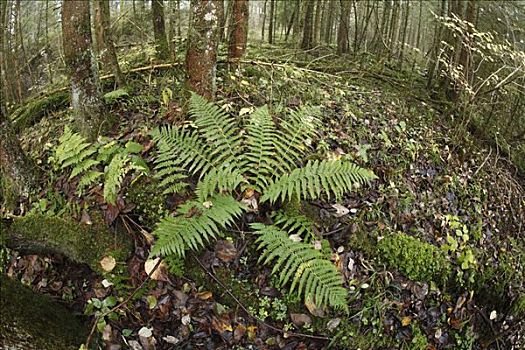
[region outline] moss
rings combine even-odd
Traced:
[[[126,201],[136,205],[134,213],[138,215],[141,223],[147,226],[152,227],[169,213],[166,208],[165,195],[159,195],[159,191],[158,182],[150,178],[143,177],[131,186],[126,195]]]
[[[214,270],[216,277],[226,286],[233,296],[240,300],[247,309],[251,307],[256,308],[258,307],[259,295],[255,292],[253,283],[248,283],[237,278],[230,268],[220,267]],[[220,285],[204,272],[200,266],[193,259],[187,258],[185,266],[185,277],[189,278],[194,281],[197,287],[201,286],[206,290],[212,292],[217,301],[232,308],[236,308],[238,305],[236,301],[227,293],[221,285]]]
[[[99,263],[104,256],[111,256],[118,261],[125,260],[131,251],[132,243],[127,235],[111,232],[97,213],[91,213],[92,225],[82,224],[74,220],[60,217],[37,214],[28,215],[15,220],[4,233],[7,237],[7,242],[11,242],[13,246],[20,250],[25,250],[44,253],[55,253],[63,255],[76,262],[88,264],[94,271],[103,272]]]
[[[443,283],[447,281],[451,268],[449,263],[444,253],[438,248],[433,245],[423,242],[415,238],[402,233],[388,235],[378,243],[378,249],[382,259],[392,268],[398,269],[402,273],[412,280],[431,283],[430,282],[434,281]]]
[[[30,126],[38,122],[43,117],[50,113],[66,107],[69,103],[69,92],[65,91],[59,91],[47,96],[35,99],[27,102],[12,113],[13,126],[16,130],[20,130]]]
[[[391,349],[398,348],[393,340],[384,334],[380,333],[375,333],[371,331],[366,332],[361,329],[360,325],[344,319],[337,328],[337,332],[331,340],[330,344],[327,348],[332,349],[345,349],[352,350],[363,349],[361,350],[370,349]]]
[[[67,349],[78,349],[79,345],[87,338],[87,327],[68,310],[61,305],[53,301],[50,297],[34,293],[28,288],[23,286],[18,282],[0,274],[0,307],[2,314],[0,321],[0,337],[7,348],[60,350]]]
[[[511,311],[514,316],[519,317],[524,317],[525,315],[525,294],[520,294],[512,304],[512,308]]]

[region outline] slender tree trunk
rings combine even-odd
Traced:
[[[349,24],[350,8],[352,4],[350,1],[341,0],[341,10],[339,26],[337,36],[337,53],[340,54],[348,53],[349,49],[349,43],[348,39],[349,31]]]
[[[95,14],[96,18],[95,25],[98,49],[101,62],[108,64],[111,66],[112,73],[114,74],[117,85],[121,87],[125,85],[125,79],[119,65],[110,25],[110,7],[109,0],[95,0]]]
[[[402,69],[403,62],[405,49],[405,45],[407,32],[408,21],[409,15],[410,4],[408,1],[405,5],[404,17],[403,32],[401,41],[400,45],[399,62],[399,69]]]
[[[296,0],[296,5],[293,10],[285,33],[285,42],[287,42],[291,30],[294,24],[298,9],[298,6],[296,6],[300,3],[297,1]]]
[[[64,56],[71,81],[72,95],[72,105],[76,119],[76,125],[78,130],[82,135],[90,140],[94,140],[102,130],[102,127],[105,122],[104,117],[104,106],[101,98],[98,74],[93,55],[90,19],[89,2],[83,1],[65,0],[62,7],[62,25]]]
[[[274,18],[275,4],[275,0],[270,0],[270,13],[269,20],[268,37],[268,41],[270,44],[274,44]]]
[[[164,8],[163,0],[152,0],[152,12],[153,26],[155,41],[157,56],[158,60],[167,60],[169,57],[169,47],[166,35],[165,27],[165,23]]]
[[[313,29],[314,13],[315,1],[308,1],[306,5],[305,15],[304,20],[303,35],[301,44],[301,48],[305,50],[312,48],[313,40]]]
[[[443,26],[437,19],[435,22],[434,34],[434,38],[432,47],[432,51],[430,55],[431,59],[430,58],[429,69],[427,84],[427,89],[431,89],[433,83],[433,79],[435,74],[439,74],[440,66],[438,58],[439,52],[441,45],[441,41]],[[440,17],[444,16],[447,0],[441,0]]]
[[[334,15],[335,7],[335,0],[327,0],[328,2],[328,13],[325,30],[324,35],[324,41],[329,45],[331,44],[332,32]]]
[[[231,17],[229,47],[229,58],[234,59],[238,59],[244,56],[246,49],[248,30],[249,5],[247,0],[233,0],[232,16]]]
[[[321,15],[324,3],[323,0],[317,0],[316,8],[315,13],[315,18],[313,32],[312,38],[312,42],[313,46],[316,46],[320,41],[320,31]]]
[[[232,1],[229,1],[227,7],[225,7],[224,0],[220,1],[218,1],[218,12],[219,22],[218,43],[216,44],[220,44],[223,41],[226,36],[227,40],[229,37],[229,33],[228,33],[231,29],[232,28],[227,28],[228,19],[230,16]]]
[[[217,0],[191,0],[192,18],[192,22],[189,29],[188,46],[186,57],[186,70],[188,75],[187,84],[189,89],[210,100],[215,97],[216,85],[217,38],[219,26],[218,9],[219,5]]]
[[[264,41],[265,37],[265,25],[267,14],[267,0],[264,1],[262,16],[262,27],[261,36],[261,40]]]

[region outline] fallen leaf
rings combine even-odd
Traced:
[[[243,337],[246,332],[246,328],[244,325],[240,324],[235,328],[234,333],[234,340],[237,342],[239,342]]]
[[[206,300],[210,299],[213,295],[212,292],[208,291],[204,291],[196,294],[196,297],[202,300]]]
[[[142,337],[148,338],[152,336],[152,328],[143,327],[139,330],[138,334],[141,338]]]
[[[107,288],[113,285],[114,284],[110,282],[106,279],[102,280],[101,284],[102,284],[104,288]]]
[[[492,320],[496,319],[497,317],[497,312],[498,311],[494,310],[490,313],[489,319]]]
[[[292,240],[292,241],[297,243],[302,241],[302,239],[300,235],[298,234],[293,234],[289,236],[290,240]]]
[[[333,215],[338,218],[343,216],[349,213],[350,211],[349,209],[342,205],[337,203],[332,205],[332,208],[336,209],[336,211]]]
[[[184,315],[181,319],[181,323],[184,325],[189,325],[191,322],[191,316],[189,315]]]
[[[111,256],[105,256],[100,260],[100,264],[102,268],[105,272],[109,272],[111,271],[115,268],[116,264],[116,260]]]
[[[216,244],[215,248],[217,256],[219,259],[226,263],[233,261],[236,257],[238,252],[235,246],[232,242],[225,240],[219,240]]]
[[[295,326],[300,328],[306,325],[307,326],[311,325],[312,321],[312,320],[309,315],[296,313],[292,313],[291,312],[290,317]]]
[[[247,328],[248,340],[250,341],[254,341],[257,335],[257,326],[248,326]]]
[[[408,326],[411,322],[412,318],[410,316],[406,316],[402,318],[401,322],[402,326]]]
[[[92,223],[91,219],[89,215],[86,211],[82,211],[81,217],[81,221],[79,221],[83,224],[90,225],[92,225]]]
[[[156,258],[154,259],[148,259],[144,264],[144,269],[146,273],[147,274],[151,276],[149,277],[153,280],[165,281],[165,282],[169,281],[167,269],[167,264],[163,261],[162,260],[154,272],[153,270],[157,264],[159,262],[160,258]]]
[[[307,299],[304,304],[310,313],[314,316],[320,317],[324,317],[325,312],[324,312],[323,308],[319,308],[311,299]]]
[[[327,324],[327,329],[331,332],[336,329],[339,325],[341,321],[341,319],[339,318],[332,318]]]

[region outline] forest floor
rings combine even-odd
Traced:
[[[324,125],[315,146],[317,157],[345,158],[374,171],[379,178],[370,185],[345,195],[342,201],[317,201],[307,208],[317,220],[316,234],[330,242],[334,262],[342,272],[349,295],[349,315],[302,304],[296,297],[274,288],[268,269],[257,265],[252,236],[242,229],[232,230],[206,250],[189,254],[185,261],[167,261],[149,279],[144,267],[152,241],[150,234],[158,217],[175,207],[180,197],[161,198],[148,181],[128,182],[127,196],[120,196],[118,207],[104,205],[100,188],[89,192],[90,200],[78,200],[63,174],[53,172],[47,160],[64,126],[70,122],[69,110],[57,110],[21,132],[25,148],[49,174],[49,187],[41,192],[45,211],[69,201],[96,206],[105,213],[107,221],[126,230],[135,240],[134,256],[103,276],[56,256],[22,256],[12,250],[5,254],[7,274],[67,304],[80,313],[98,316],[124,300],[123,306],[99,319],[99,341],[109,349],[322,349],[523,349],[525,345],[525,193],[522,179],[516,176],[513,166],[495,150],[486,148],[472,135],[451,127],[451,121],[424,91],[424,77],[414,73],[395,73],[380,63],[345,62],[326,55],[300,57],[288,50],[263,48],[236,69],[220,64],[217,103],[235,115],[248,113],[252,107],[270,102],[274,114],[306,103],[321,106]],[[154,151],[149,133],[157,124],[182,121],[184,107],[179,104],[184,72],[177,67],[132,74],[126,94],[107,94],[107,105],[120,122],[110,137],[119,140],[132,140],[143,145],[142,157],[151,162]],[[428,251],[436,248],[446,256],[446,267],[429,260]],[[259,57],[277,57],[272,65]],[[106,93],[114,89],[107,83]],[[444,273],[451,277],[444,283]]]

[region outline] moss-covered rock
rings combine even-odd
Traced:
[[[415,238],[402,233],[388,235],[378,242],[378,249],[382,259],[391,267],[398,270],[412,280],[425,282],[429,283],[433,281],[442,283],[447,281],[451,269],[450,264],[445,255],[438,247],[421,241]]]
[[[129,237],[121,233],[110,231],[101,218],[100,214],[91,213],[92,225],[84,224],[71,219],[54,216],[50,216],[39,214],[34,214],[15,219],[9,226],[2,230],[3,239],[9,247],[17,250],[43,254],[60,254],[76,262],[88,264],[94,271],[103,272],[99,261],[106,256],[111,256],[117,261],[122,261],[126,259],[132,250],[132,243]]]
[[[78,349],[80,344],[86,339],[88,328],[83,322],[63,306],[55,302],[48,296],[36,294],[31,290],[18,282],[0,274],[0,308],[1,312],[0,323],[0,337],[2,349],[50,350]]]
[[[12,113],[11,117],[13,121],[13,125],[15,129],[20,130],[30,126],[38,122],[43,117],[52,112],[66,107],[69,103],[70,98],[68,91],[59,91],[49,95],[39,98],[27,102]]]

